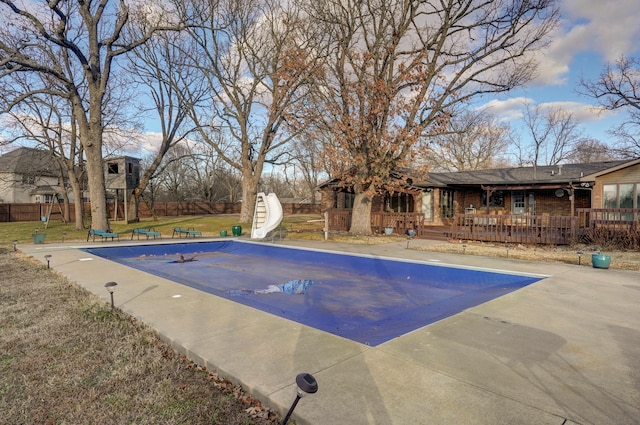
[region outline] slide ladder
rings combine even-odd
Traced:
[[[264,239],[268,233],[275,229],[281,223],[283,216],[282,207],[277,197],[274,193],[265,194],[261,192],[257,194],[254,215],[251,236],[254,239]]]

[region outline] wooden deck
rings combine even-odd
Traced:
[[[456,214],[452,219],[450,227],[438,226],[431,226],[424,224],[423,215],[419,213],[392,213],[372,212],[372,230],[374,234],[384,234],[384,227],[393,227],[395,234],[405,234],[408,229],[415,230],[419,238],[442,240],[452,239],[510,243],[558,245],[567,245],[584,238],[589,239],[596,235],[601,238],[637,238],[640,233],[640,209],[576,209],[576,216],[468,214]],[[329,230],[348,232],[351,221],[351,210],[330,210],[329,215]]]
[[[451,230],[451,237],[455,239],[484,241],[514,243],[560,245],[569,244],[575,239],[576,217],[556,216],[491,215],[477,214],[456,214]]]

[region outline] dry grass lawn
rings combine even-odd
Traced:
[[[243,394],[241,389],[190,362],[170,349],[149,328],[105,303],[38,263],[17,253],[0,248],[0,413],[0,423],[13,424],[248,424],[264,425],[277,423],[274,414]]]
[[[575,246],[555,246],[507,244],[466,241],[468,242],[452,241],[422,247],[418,249],[439,252],[507,258],[539,262],[549,262],[573,264],[580,264],[591,267],[591,255],[596,252],[596,247],[583,245]],[[601,252],[611,255],[610,268],[640,271],[640,251],[612,251],[604,250]],[[582,253],[579,257],[578,252]]]

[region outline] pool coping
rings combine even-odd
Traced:
[[[640,287],[640,273],[575,265],[540,263],[405,249],[404,242],[379,245],[349,245],[330,242],[284,241],[276,244],[433,263],[452,263],[468,266],[547,275],[543,280],[373,348],[283,319],[96,257],[79,250],[89,246],[107,246],[112,243],[22,245],[18,248],[45,263],[44,253],[52,254],[50,267],[108,302],[109,295],[104,288],[105,278],[117,281],[116,306],[153,327],[164,341],[195,361],[242,385],[252,395],[283,414],[295,397],[295,376],[303,371],[313,374],[318,381],[319,393],[301,400],[293,416],[299,424],[347,423],[352,424],[464,423],[491,424],[633,423],[640,414]],[[149,241],[122,242],[116,245],[147,245]],[[157,243],[186,242],[173,239]],[[192,242],[221,240],[202,238]]]

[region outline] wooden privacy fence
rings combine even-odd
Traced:
[[[522,215],[455,214],[451,229],[451,237],[457,239],[496,242],[536,244],[558,244],[562,245],[569,244],[575,240],[577,218],[573,216]]]
[[[239,214],[241,210],[241,203],[237,202],[155,202],[153,206],[153,213],[145,203],[139,204],[139,218],[148,218],[154,215],[158,217],[198,215],[227,214]],[[51,204],[35,203],[26,204],[0,204],[0,222],[37,221],[44,217]],[[303,214],[321,214],[321,204],[302,204],[286,203],[282,205],[284,215]],[[124,204],[118,204],[118,217],[124,217]],[[114,217],[114,203],[108,203],[109,217]],[[51,220],[59,219],[59,211],[56,206],[53,211],[58,215],[52,215]],[[75,205],[70,203],[72,219],[74,215]],[[91,205],[85,202],[85,211],[90,211]]]

